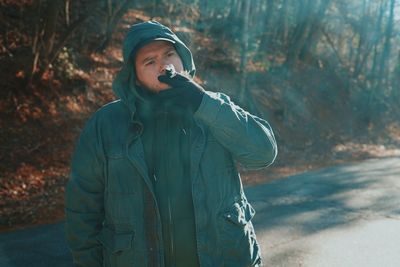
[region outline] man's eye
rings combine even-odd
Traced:
[[[168,53],[167,56],[170,57],[175,55],[175,52],[172,51]]]
[[[149,61],[145,63],[145,66],[147,66],[151,65],[155,63],[155,61]]]

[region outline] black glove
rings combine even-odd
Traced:
[[[162,75],[158,77],[158,80],[163,83],[170,85],[173,88],[163,90],[158,93],[161,98],[163,94],[168,95],[179,95],[182,101],[180,104],[189,106],[194,113],[199,107],[201,103],[204,93],[204,89],[199,85],[191,79],[179,73],[169,70],[167,70],[166,75]]]

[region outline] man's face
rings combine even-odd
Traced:
[[[135,68],[136,72],[137,84],[150,90],[156,92],[170,88],[170,86],[164,83],[158,82],[158,76],[165,74],[166,68],[170,63],[175,67],[175,71],[179,73],[183,71],[183,65],[180,57],[177,53],[173,45],[166,41],[154,41],[142,47],[137,51],[135,61]]]

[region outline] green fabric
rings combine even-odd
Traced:
[[[150,211],[145,210],[145,192],[154,192],[148,173],[140,132],[134,129],[137,124],[126,104],[121,101],[115,101],[99,109],[87,123],[81,134],[72,159],[70,179],[66,189],[66,237],[71,250],[75,266],[140,267],[149,266],[145,214]],[[277,154],[275,138],[268,122],[248,113],[233,103],[227,95],[206,91],[201,104],[193,117],[195,124],[191,132],[193,136],[190,152],[191,178],[193,186],[193,202],[196,221],[196,242],[199,261],[202,267],[227,266],[233,267],[258,266],[261,260],[261,251],[258,245],[251,221],[255,211],[247,201],[234,160],[235,159],[248,169],[256,169],[265,168],[273,162]],[[157,223],[155,235],[159,242],[154,252],[162,267],[171,267],[164,264],[160,209],[155,208]]]
[[[178,53],[182,59],[185,70],[194,75],[195,69],[189,49],[167,28],[156,22],[146,22],[132,26],[124,42],[124,64],[113,83],[113,90],[120,99],[106,105],[97,111],[86,124],[76,145],[71,164],[71,171],[65,195],[66,227],[66,236],[73,258],[74,266],[107,267],[149,267],[149,254],[154,255],[162,267],[170,267],[164,263],[163,239],[161,219],[164,208],[154,206],[154,210],[148,210],[149,204],[157,200],[156,191],[151,181],[146,162],[149,152],[144,150],[142,138],[148,135],[140,135],[140,123],[135,120],[137,96],[132,61],[130,54],[137,43],[146,38],[157,36],[173,39]],[[247,201],[234,160],[249,169],[265,168],[273,162],[277,154],[276,142],[272,130],[267,121],[248,113],[233,103],[226,94],[205,91],[201,104],[193,116],[194,122],[190,132],[192,136],[189,155],[194,217],[196,221],[195,233],[198,258],[202,267],[226,266],[234,267],[257,266],[261,263],[261,251],[258,245],[251,220],[255,211]],[[146,233],[146,215],[150,212],[155,214],[154,234],[158,246],[149,248]],[[177,227],[177,235],[182,234],[181,241],[188,234]],[[167,150],[160,148],[163,155]]]
[[[161,94],[150,93],[145,89],[139,88],[138,91],[142,98],[137,104],[139,117],[143,124],[142,142],[149,174],[152,179],[155,194],[161,217],[166,266],[185,267],[189,266],[194,267],[199,266],[197,256],[194,213],[191,189],[190,166],[190,136],[193,119],[192,112],[177,104],[180,100],[179,95]]]
[[[146,40],[153,38],[160,37],[168,39],[174,42],[174,46],[182,61],[184,70],[188,72],[193,77],[194,77],[196,70],[191,51],[189,49],[170,29],[155,21],[146,21],[148,22],[139,23],[131,26],[123,42],[123,65],[121,69],[114,80],[112,85],[114,93],[124,102],[125,102],[130,110],[134,113],[136,108],[134,104],[138,96],[136,93],[136,78],[134,68],[134,58],[132,54],[135,51],[136,47]]]

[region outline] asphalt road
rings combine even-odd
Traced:
[[[371,159],[361,163],[339,166],[294,176],[267,184],[246,189],[249,197],[257,212],[254,222],[258,238],[261,243],[264,261],[264,266],[275,266],[340,267],[350,266],[355,267],[400,267],[400,158]]]
[[[273,266],[342,267],[351,266],[396,267],[400,266],[400,158],[371,159],[357,164],[344,165],[293,176],[263,185],[246,188],[247,195],[257,212],[253,220],[263,253],[264,266]],[[7,233],[0,234],[0,267],[44,267],[55,266],[59,267],[72,266],[71,258],[63,236],[63,223],[59,223]]]
[[[63,223],[47,225],[18,231],[0,234],[0,267],[72,267],[72,260],[67,246],[65,241],[63,231],[64,225]]]

